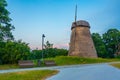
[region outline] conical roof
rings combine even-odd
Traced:
[[[83,27],[89,27],[90,29],[90,25],[87,21],[83,20],[78,20],[80,21],[73,22],[72,25],[71,29],[75,28],[76,27],[80,27],[78,26]]]

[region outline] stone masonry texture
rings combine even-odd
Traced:
[[[75,21],[72,25],[72,26],[71,31],[72,29],[71,37],[69,45],[69,51],[68,55],[71,56],[77,56],[87,58],[97,58],[97,55],[96,50],[94,46],[94,45],[91,35],[89,28],[90,30],[90,26],[88,22],[87,21],[79,20],[81,21],[77,21],[75,24]]]

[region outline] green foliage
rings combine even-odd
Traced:
[[[9,41],[14,39],[11,31],[14,30],[14,26],[9,22],[11,22],[11,18],[9,16],[10,13],[9,12],[6,8],[7,6],[7,2],[4,0],[0,0],[0,64],[5,63],[11,63],[9,62],[13,61],[14,57],[15,56],[11,54],[14,54],[12,53],[13,49],[12,49],[14,45],[13,42],[11,42]]]
[[[32,51],[30,57],[31,55],[31,59],[41,59],[42,58],[42,54],[43,52],[43,57],[46,58],[50,58],[58,56],[67,56],[68,54],[68,50],[64,49],[50,48],[46,48],[48,49],[40,50],[34,50]]]
[[[120,31],[116,29],[110,29],[101,36],[97,33],[93,33],[92,36],[94,42],[97,52],[97,53],[99,57],[102,57],[105,58],[103,57],[108,58],[114,58],[116,54],[117,57],[118,55],[118,54],[120,51]]]
[[[30,54],[31,59],[42,59],[42,55],[43,53],[43,58],[50,58],[58,56],[67,56],[68,54],[68,50],[64,49],[61,49],[53,48],[53,44],[49,43],[49,42],[48,40],[44,46],[45,46],[45,49],[41,50],[37,50],[36,48],[36,50],[32,50],[31,55]]]
[[[14,26],[9,22],[11,22],[11,18],[9,18],[9,14],[10,14],[6,8],[4,7],[7,7],[7,4],[5,0],[0,0],[0,41],[6,40],[10,40],[14,38],[13,37],[11,30],[15,29],[14,28]]]
[[[33,70],[31,71],[23,71],[19,72],[7,73],[0,74],[0,78],[3,80],[45,80],[45,78],[49,77],[58,73],[58,71],[54,70]]]
[[[32,50],[31,54],[30,55],[30,59],[41,59],[42,57],[42,50]]]
[[[110,57],[114,57],[115,52],[116,53],[118,45],[119,45],[120,41],[120,31],[116,29],[110,29],[105,33],[103,35],[103,40],[107,50],[110,56]]]
[[[63,56],[67,56],[68,54],[68,50],[64,49],[51,48],[47,49],[45,49],[44,52],[45,52],[45,56],[43,57],[47,58],[50,57]]]
[[[47,41],[45,46],[44,44],[45,49],[53,48],[53,44],[52,44],[48,41]]]
[[[108,56],[108,54],[104,43],[101,37],[98,33],[93,33],[92,36],[93,40],[97,53],[98,57],[100,57],[104,58]]]
[[[115,58],[120,59],[120,54],[115,57]]]
[[[14,64],[12,63],[17,63],[19,59],[20,60],[25,60],[29,59],[30,51],[30,47],[29,49],[28,44],[25,43],[20,40],[18,41],[16,41],[12,42],[14,41],[0,42],[1,47],[0,45],[0,56],[1,54],[0,59],[2,64],[12,64],[10,63]]]
[[[44,44],[45,48],[43,51],[45,59],[46,58],[50,57],[63,56],[67,56],[68,54],[68,50],[62,49],[53,48],[53,44],[52,44],[48,41],[47,40],[46,44],[45,46]]]
[[[41,59],[42,57],[42,51],[43,53],[44,58],[59,56],[66,56],[68,52],[68,51],[64,49],[50,48],[44,49],[43,51],[41,50],[34,50],[30,52],[30,47],[29,49],[28,44],[25,44],[27,43],[20,41],[22,40],[17,40],[19,41],[14,41],[0,42],[0,64],[14,64],[18,62],[18,60],[34,60]]]

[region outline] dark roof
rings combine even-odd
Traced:
[[[88,22],[83,20],[78,20],[80,21],[73,22],[72,25],[71,29],[72,29],[77,26],[78,28],[78,26],[83,27],[89,27],[90,29],[90,26]]]

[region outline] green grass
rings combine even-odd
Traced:
[[[54,70],[36,70],[32,71],[26,71],[16,72],[8,73],[0,74],[0,80],[45,80],[45,78],[49,77],[58,73],[58,71]]]
[[[68,65],[81,64],[86,64],[99,63],[109,62],[113,62],[120,61],[120,59],[110,59],[96,58],[84,58],[69,56],[60,56],[53,58],[48,58],[44,60],[54,60],[58,66],[61,65],[59,66],[64,65]],[[7,69],[15,69],[20,67],[17,65],[0,65],[0,70]],[[33,60],[35,65],[36,68],[37,66],[37,60]],[[41,67],[44,67],[45,66],[42,61]]]
[[[5,65],[0,65],[0,70],[11,69],[15,69],[20,67],[16,64],[7,64]]]
[[[50,58],[46,59],[49,60],[54,60],[55,61],[57,65],[67,65],[80,64],[85,64],[98,63],[111,62],[120,61],[120,59],[110,59],[96,58],[83,58],[70,56],[58,56],[60,57]]]
[[[109,64],[115,67],[120,68],[120,63],[112,63],[114,64]]]

